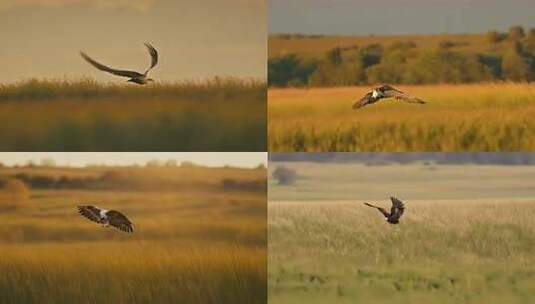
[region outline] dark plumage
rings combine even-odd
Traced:
[[[380,86],[373,89],[358,101],[353,104],[353,109],[358,109],[362,107],[367,105],[372,104],[382,99],[389,98],[394,98],[410,103],[425,104],[426,102],[416,97],[414,97],[396,89],[389,85],[385,84]]]
[[[118,76],[126,77],[130,78],[127,82],[133,82],[142,85],[154,80],[146,77],[148,73],[158,62],[158,53],[154,47],[150,43],[145,43],[145,47],[146,46],[151,57],[151,64],[149,68],[142,74],[138,72],[134,71],[122,70],[114,69],[104,65],[96,61],[83,52],[80,52],[80,55],[89,63],[98,69]]]
[[[405,209],[403,202],[398,199],[394,197],[390,197],[390,198],[392,202],[392,206],[389,214],[386,210],[382,208],[368,203],[363,203],[366,205],[370,207],[378,209],[384,216],[386,221],[391,224],[398,224],[400,218],[403,214]]]
[[[114,210],[109,210],[101,209],[95,206],[87,205],[85,206],[78,206],[78,210],[79,214],[83,216],[92,221],[102,224],[106,227],[110,225],[122,231],[129,233],[133,233],[133,226],[126,216],[119,212]]]

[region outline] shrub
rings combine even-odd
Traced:
[[[3,211],[16,209],[20,207],[29,199],[30,191],[27,185],[22,181],[18,179],[8,179],[4,184],[1,192],[0,193],[0,210],[4,210]]]
[[[282,166],[278,166],[273,172],[272,174],[273,178],[277,179],[279,185],[293,185],[297,179],[297,175],[295,170]]]
[[[508,38],[511,40],[516,41],[521,39],[525,36],[525,32],[522,26],[512,26],[509,30]]]

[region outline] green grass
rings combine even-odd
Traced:
[[[102,85],[90,80],[68,81],[32,80],[10,85],[0,85],[0,150],[5,151],[198,151],[202,150],[219,151],[265,151],[266,139],[266,101],[265,84],[255,80],[215,79],[211,81],[168,84],[157,84],[141,87],[130,85]]]
[[[71,189],[32,189],[28,199],[17,203],[17,208],[0,209],[0,220],[4,223],[0,229],[0,292],[1,302],[6,304],[35,303],[264,303],[266,296],[267,237],[265,192],[231,190],[214,187],[216,180],[227,178],[238,180],[264,179],[265,170],[193,168],[112,168],[116,172],[128,176],[132,175],[137,183],[129,188],[122,185],[120,178],[107,189],[95,190]],[[124,212],[135,225],[134,234],[127,234],[111,228],[105,228],[78,215],[76,205],[91,204]],[[25,168],[21,169],[2,169],[0,175],[4,176],[23,171],[28,174],[72,177],[97,176],[106,168]],[[154,182],[177,186],[173,188],[153,186]]]
[[[357,164],[283,163],[274,162],[271,166],[283,165],[296,169],[300,177],[294,186],[280,186],[271,181],[269,191],[268,285],[269,303],[529,303],[535,295],[535,259],[532,253],[535,248],[535,225],[532,219],[535,215],[535,191],[528,183],[535,175],[533,167],[410,165],[368,166]],[[364,206],[362,202],[372,202],[387,207],[389,195],[396,195],[406,202],[406,212],[399,225],[387,225],[378,211]]]

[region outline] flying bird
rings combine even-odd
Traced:
[[[155,67],[158,62],[158,53],[154,47],[150,43],[145,43],[145,47],[146,46],[151,57],[151,63],[149,68],[142,74],[138,72],[134,71],[122,70],[114,69],[104,65],[96,61],[83,52],[80,52],[80,55],[89,63],[98,69],[118,76],[126,77],[130,78],[127,82],[133,82],[142,85],[146,84],[149,82],[155,81],[151,78],[148,78],[147,75],[150,70]]]
[[[95,206],[87,205],[85,206],[78,206],[78,210],[79,214],[85,217],[90,220],[101,224],[105,227],[111,226],[128,233],[132,233],[134,228],[132,224],[126,216],[119,212],[114,210],[109,210],[101,209]]]
[[[405,93],[387,84],[384,84],[375,88],[370,91],[353,105],[353,109],[358,109],[362,107],[367,105],[372,104],[382,99],[391,98],[395,98],[398,100],[404,101],[410,103],[425,104],[426,102],[418,98]]]
[[[370,207],[378,209],[384,216],[386,221],[391,224],[398,224],[400,218],[404,212],[405,208],[403,202],[398,199],[394,197],[390,197],[390,198],[392,202],[392,206],[389,214],[386,210],[382,208],[368,203],[363,203],[366,205]]]

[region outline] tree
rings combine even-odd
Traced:
[[[517,41],[521,39],[525,36],[525,32],[522,26],[512,26],[511,28],[510,26],[508,37],[510,40]]]
[[[285,185],[289,186],[294,184],[297,178],[297,175],[295,170],[282,166],[278,166],[273,172],[272,174],[273,178],[277,179],[279,185]]]
[[[535,77],[534,73],[528,61],[528,58],[523,56],[522,50],[520,44],[515,44],[506,52],[503,58],[502,63],[502,67],[504,78],[509,80],[516,81],[532,81]]]
[[[343,60],[342,55],[342,50],[338,47],[336,47],[327,52],[326,57],[328,62],[332,65],[337,66],[341,64],[342,64]]]
[[[504,38],[504,34],[501,33],[497,31],[488,31],[486,35],[486,40],[490,43],[495,44],[501,42]]]
[[[5,181],[2,191],[0,191],[0,201],[2,210],[10,210],[15,209],[19,207],[28,200],[30,193],[29,187],[22,181],[18,179],[13,178]]]

